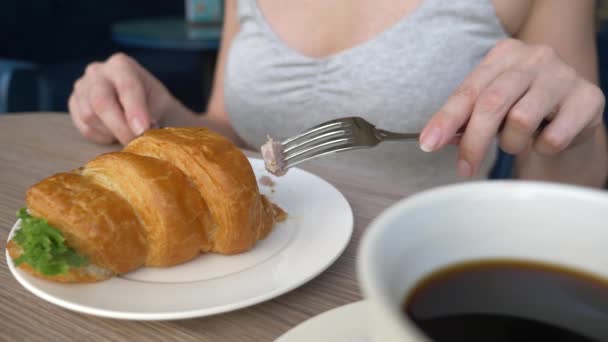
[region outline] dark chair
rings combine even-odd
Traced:
[[[489,177],[491,179],[508,179],[513,178],[513,170],[514,156],[507,153],[499,149],[494,166],[490,172]]]
[[[48,92],[45,81],[41,78],[39,66],[33,63],[23,61],[0,59],[0,113],[46,110],[48,106]]]

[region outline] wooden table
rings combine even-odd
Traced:
[[[101,153],[120,149],[120,146],[101,146],[85,141],[73,127],[68,115],[60,113],[25,113],[13,115],[0,115],[0,239],[3,253],[0,259],[0,341],[86,341],[90,340],[123,341],[271,341],[303,321],[330,309],[361,299],[356,279],[355,258],[361,235],[371,220],[383,210],[405,195],[403,191],[379,180],[362,179],[339,172],[303,167],[329,181],[343,193],[351,205],[354,213],[355,233],[345,253],[326,271],[310,282],[273,300],[234,312],[203,318],[173,321],[161,321],[147,322],[114,320],[81,314],[64,309],[38,298],[23,288],[10,273],[4,256],[5,242],[16,219],[15,212],[24,205],[24,193],[29,186],[51,174],[76,168]]]

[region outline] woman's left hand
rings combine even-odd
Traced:
[[[584,79],[570,66],[563,61],[553,48],[546,46],[529,45],[514,39],[506,39],[496,45],[450,97],[439,112],[435,114],[423,130],[420,141],[421,148],[425,151],[434,151],[453,141],[458,130],[466,125],[466,129],[459,141],[458,171],[464,177],[470,177],[476,174],[494,138],[499,134],[501,149],[512,154],[519,154],[531,146],[542,155],[556,155],[570,147],[590,138],[602,124],[602,117],[605,101],[602,91],[594,84]],[[537,130],[545,119],[551,122],[537,134]]]

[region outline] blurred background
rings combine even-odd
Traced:
[[[105,59],[115,52],[121,51],[129,54],[162,81],[176,97],[193,110],[204,111],[209,94],[221,30],[222,0],[187,0],[183,1],[135,0],[124,1],[114,0],[97,1],[87,0],[36,0],[32,1],[0,0],[0,113],[26,111],[67,111],[67,101],[75,80],[80,77],[88,63]],[[601,83],[604,90],[608,89],[608,0],[597,1],[597,35]]]
[[[80,77],[88,63],[105,59],[115,52],[122,51],[132,56],[157,77],[187,106],[201,112],[206,104],[217,51],[221,22],[221,0],[154,1],[150,0],[107,0],[103,1],[81,0],[36,0],[32,1],[0,0],[0,112],[36,111],[67,111],[67,101],[75,80]]]

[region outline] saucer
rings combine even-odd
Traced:
[[[368,321],[368,316],[367,303],[364,301],[358,301],[328,311],[311,318],[301,323],[278,338],[275,342],[331,341],[334,342],[371,342],[372,338],[367,327]]]

